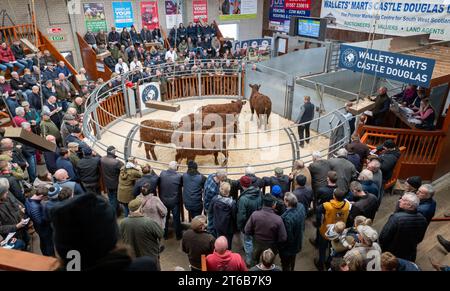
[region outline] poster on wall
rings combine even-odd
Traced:
[[[112,2],[113,11],[115,27],[119,29],[121,29],[125,27],[129,28],[130,27],[134,24],[134,20],[132,7],[132,3],[130,2]]]
[[[219,14],[219,20],[233,20],[252,19],[256,18],[257,14],[257,0],[218,0]]]
[[[208,13],[207,0],[193,0],[192,4],[193,6],[193,14],[194,22],[197,22],[201,20],[201,21],[206,22],[208,21]]]
[[[174,26],[178,27],[180,23],[183,23],[182,14],[181,1],[177,0],[166,0],[165,2],[166,22],[167,28],[168,30],[173,28]]]
[[[241,50],[241,55],[245,55],[249,61],[257,62],[267,60],[271,58],[272,53],[272,38],[262,38],[260,39],[252,39],[243,41],[239,41],[234,43],[234,51]]]
[[[152,30],[159,27],[159,19],[157,1],[144,1],[146,2],[141,2],[140,9],[141,7],[142,26]]]
[[[93,32],[98,32],[101,30],[107,31],[107,26],[103,3],[84,3],[83,6],[84,15],[85,21],[85,25],[87,30],[91,30]]]
[[[270,8],[269,13],[269,28],[278,31],[285,32],[289,32],[290,22],[291,17],[298,16],[310,16],[311,0],[271,0]]]
[[[375,33],[382,34],[400,36],[406,36],[422,34],[431,34],[431,39],[442,40],[450,40],[450,1],[434,0],[421,1],[401,0],[386,2],[377,0],[353,1],[341,1],[323,0],[321,10],[321,17],[330,19],[327,28],[367,32],[373,32],[373,27],[375,24]]]

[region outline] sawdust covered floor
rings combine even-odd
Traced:
[[[292,148],[289,137],[283,128],[293,126],[293,122],[273,113],[270,116],[268,129],[273,131],[265,133],[261,130],[256,134],[248,134],[258,131],[255,117],[251,122],[250,108],[248,101],[242,110],[239,120],[239,133],[245,133],[231,139],[228,147],[229,151],[229,157],[227,168],[231,178],[238,178],[231,173],[242,173],[246,165],[259,165],[254,167],[259,176],[272,175],[274,167],[283,167],[287,168],[292,166]],[[180,106],[180,110],[176,112],[158,111],[148,114],[141,118],[133,118],[125,119],[129,122],[118,122],[102,135],[101,142],[107,146],[112,145],[123,152],[126,137],[136,123],[149,119],[158,119],[178,122],[184,116],[194,112],[201,106],[209,104],[219,104],[230,103],[229,99],[203,99],[177,102]],[[140,158],[139,164],[149,163],[156,168],[166,168],[165,165],[158,164],[146,159],[144,146],[139,147],[139,130],[132,141],[132,155]],[[305,144],[305,148],[301,148],[300,156],[305,156],[315,151],[327,148],[330,140],[325,137],[318,137],[311,140],[310,144]],[[170,147],[156,146],[155,151],[159,162],[167,163],[175,159],[175,151],[172,144],[166,144]],[[204,174],[212,173],[216,170],[201,167],[215,167],[213,154],[205,156],[197,156],[196,161],[199,166],[199,171]],[[185,172],[187,160],[183,160],[179,171]],[[223,162],[224,156],[219,153],[219,163]],[[101,155],[106,154],[96,147]],[[293,132],[297,135],[297,128],[293,128]],[[313,130],[311,133],[314,137],[316,134]],[[284,161],[282,163],[270,164],[271,163]],[[284,171],[289,173],[289,168]],[[267,147],[259,149],[254,148]]]

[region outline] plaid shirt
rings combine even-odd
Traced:
[[[204,186],[204,204],[205,210],[209,210],[209,205],[213,197],[219,195],[219,185],[213,178],[217,175],[215,174],[210,174],[207,179]]]

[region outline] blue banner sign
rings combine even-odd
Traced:
[[[376,75],[379,77],[398,81],[409,84],[414,84],[423,87],[429,87],[435,63],[434,59],[425,58],[408,55],[376,50],[344,45],[340,45],[339,67],[357,72],[363,72],[372,75]]]
[[[129,27],[134,24],[133,12],[132,7],[132,3],[130,2],[112,2],[113,11],[114,17],[114,21],[116,28],[121,29],[125,27]]]

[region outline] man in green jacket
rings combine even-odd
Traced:
[[[50,112],[46,111],[44,111],[40,114],[42,115],[42,120],[40,124],[41,132],[41,133],[43,137],[48,137],[46,136],[51,135],[55,137],[58,145],[62,146],[62,140],[60,132],[58,128],[55,124],[50,118]]]
[[[251,185],[252,181],[248,176],[242,176],[239,181],[241,186],[243,190],[237,202],[237,206],[238,210],[237,215],[237,227],[240,232],[241,230],[241,238],[243,242],[245,254],[245,261],[248,266],[253,266],[252,258],[253,254],[253,237],[249,235],[244,234],[244,229],[247,222],[253,212],[262,208],[262,199],[261,192],[258,188]]]
[[[145,217],[141,211],[141,200],[135,199],[129,202],[128,207],[130,212],[129,216],[120,222],[120,234],[123,242],[131,246],[135,253],[136,257],[150,256],[155,258],[159,268],[160,241],[164,233],[163,229],[153,220],[147,217]]]

